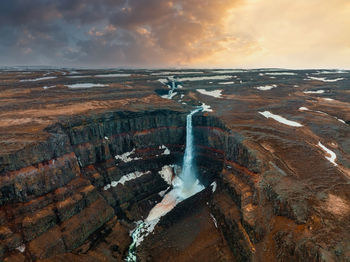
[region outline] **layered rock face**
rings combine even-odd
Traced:
[[[118,112],[89,117],[73,122],[63,122],[47,128],[50,139],[46,142],[24,150],[25,160],[9,154],[2,162],[2,173],[0,185],[1,199],[1,255],[5,261],[38,260],[73,251],[88,254],[89,259],[116,261],[124,256],[130,242],[128,234],[129,228],[121,224],[120,220],[135,221],[146,215],[155,202],[160,199],[159,192],[169,187],[157,172],[164,166],[180,160],[183,149],[185,119],[186,115],[182,112],[159,110],[159,111],[139,113]],[[81,260],[85,262],[84,257],[70,254],[63,259]],[[131,178],[139,177],[126,183],[116,183],[131,174]],[[101,247],[101,240],[110,238],[108,244]],[[10,164],[6,165],[6,159],[14,159]],[[105,249],[105,252],[95,252],[100,249]]]
[[[210,202],[211,209],[237,261],[349,261],[349,240],[347,231],[342,229],[350,227],[347,219],[348,207],[340,198],[330,195],[326,197],[328,188],[322,188],[316,181],[314,186],[318,188],[320,196],[312,192],[313,188],[309,187],[305,188],[305,182],[290,171],[284,171],[275,164],[277,162],[281,167],[284,163],[268,152],[264,151],[258,143],[255,144],[248,140],[241,134],[236,133],[226,127],[220,119],[209,117],[196,117],[195,122],[195,130],[198,153],[198,166],[208,174],[216,174],[213,178],[218,182],[218,188]],[[347,187],[346,179],[339,179],[339,188]],[[326,200],[332,202],[332,207],[321,202]],[[329,211],[322,213],[321,209]],[[327,223],[326,229],[322,223]]]
[[[193,261],[193,257],[204,261],[350,261],[350,143],[350,114],[349,71],[291,71],[285,72],[266,70],[213,71],[208,69],[177,73],[182,84],[168,97],[167,71],[123,70],[124,77],[115,76],[119,70],[81,70],[73,73],[68,71],[0,72],[0,261],[123,261],[131,242],[130,232],[135,226],[134,222],[142,220],[162,197],[172,177],[161,172],[164,166],[181,163],[184,149],[186,116],[195,106],[201,105],[206,110],[193,116],[197,167],[200,180],[207,187],[204,191],[182,202],[160,220],[155,229],[136,250],[139,261]],[[81,83],[89,87],[82,89],[76,87]],[[52,76],[49,80],[41,80],[44,75]]]

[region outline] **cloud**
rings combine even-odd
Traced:
[[[77,0],[73,1],[69,0],[1,0],[0,5],[0,60],[4,65],[31,64],[94,66],[131,66],[154,67],[177,66],[226,67],[262,67],[266,66],[295,67],[349,67],[350,47],[350,37],[347,33],[350,28],[350,4],[348,0],[297,0],[293,1],[285,0],[201,0]]]
[[[40,63],[44,61],[50,63],[69,63],[95,65],[144,65],[170,65],[189,64],[194,61],[202,60],[223,48],[221,44],[227,37],[226,32],[222,28],[223,19],[228,11],[234,7],[236,1],[228,0],[178,0],[174,1],[152,0],[121,0],[117,1],[107,0],[100,1],[86,0],[71,1],[67,0],[58,1],[42,0],[2,0],[0,4],[0,31],[7,40],[0,42],[1,48],[10,51],[0,54],[1,60],[16,63]],[[8,34],[9,29],[16,34]]]

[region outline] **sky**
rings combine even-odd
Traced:
[[[303,68],[337,68],[350,69],[350,0],[175,0],[171,1],[159,0],[0,0],[0,66],[35,65],[102,68],[110,67],[163,68],[260,68],[264,67]]]

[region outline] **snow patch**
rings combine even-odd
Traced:
[[[22,253],[24,252],[26,248],[25,244],[23,244],[19,246],[15,249]]]
[[[103,87],[107,85],[102,84],[86,83],[78,83],[76,84],[67,85],[68,88],[75,89],[91,88],[96,87]]]
[[[159,149],[164,149],[164,153],[163,151],[162,155],[169,155],[170,154],[170,150],[164,145],[160,146],[159,145]]]
[[[118,184],[122,184],[123,185],[127,182],[131,180],[133,180],[142,176],[146,174],[150,174],[152,172],[150,171],[142,172],[136,171],[131,173],[130,173],[121,177],[118,181],[113,181],[109,184],[104,187],[104,190],[107,190],[112,187],[116,187]]]
[[[297,110],[304,111],[308,111],[310,110],[306,107],[301,107]]]
[[[302,125],[300,123],[293,121],[287,119],[281,116],[277,115],[274,114],[268,111],[263,111],[265,112],[259,112],[259,114],[260,114],[267,118],[271,118],[283,124],[290,126],[297,127],[301,127]]]
[[[213,110],[212,110],[210,105],[206,105],[205,103],[202,103],[201,107],[203,108],[202,111],[203,112],[213,112]]]
[[[210,184],[210,185],[212,188],[212,192],[214,193],[215,192],[217,187],[217,183],[215,181]]]
[[[167,184],[171,185],[172,183],[173,174],[173,170],[171,166],[167,165],[163,166],[161,171],[158,172],[162,178]]]
[[[213,221],[216,228],[218,228],[217,222],[213,214],[210,213],[210,215]]]
[[[265,75],[298,75],[296,73],[290,72],[269,72],[265,73]]]
[[[328,79],[324,77],[316,77],[308,76],[309,80],[316,80],[326,82],[335,82],[339,81],[344,80],[344,78]]]
[[[309,94],[321,94],[325,93],[325,90],[317,90],[315,91],[305,91],[302,93]]]
[[[342,119],[340,119],[336,117],[337,120],[344,124],[346,124],[346,122]]]
[[[21,82],[33,82],[37,81],[48,80],[58,78],[56,77],[39,77],[41,78],[29,79],[25,79],[19,81]]]
[[[223,85],[227,85],[234,84],[234,81],[229,81],[227,82],[220,82],[217,84]]]
[[[329,161],[335,166],[337,166],[337,163],[335,163],[336,158],[336,154],[332,151],[326,147],[320,142],[319,141],[318,146],[328,154],[324,156],[326,157],[325,158]]]
[[[132,151],[124,153],[121,155],[114,156],[116,160],[120,160],[124,162],[125,163],[130,162],[134,160],[138,160],[142,158],[136,158],[138,157],[132,158],[130,156],[135,153],[136,149],[134,148]]]
[[[94,77],[102,78],[115,77],[128,77],[132,75],[130,74],[125,74],[118,73],[114,74],[105,74],[95,75]]]
[[[217,98],[222,98],[222,94],[221,94],[223,90],[219,90],[207,91],[204,89],[196,89],[197,91],[198,92],[205,95],[211,96]]]
[[[347,71],[341,70],[337,70],[333,71],[319,71],[315,73],[313,73],[314,75],[327,74],[341,74],[348,73]]]
[[[323,100],[330,101],[336,101],[334,99],[330,98],[323,98]]]
[[[46,89],[44,90],[56,87],[55,85],[51,86],[43,86],[43,89]]]
[[[272,85],[268,85],[255,87],[256,89],[264,91],[270,90],[277,87],[278,86],[274,84]]]
[[[67,76],[67,78],[76,79],[77,78],[81,78],[90,77],[92,76],[84,75],[77,75],[75,76]]]

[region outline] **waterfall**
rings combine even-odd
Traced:
[[[173,189],[168,193],[164,197],[160,203],[153,207],[145,221],[139,221],[137,226],[131,233],[133,240],[132,244],[130,246],[128,255],[125,261],[132,262],[136,262],[136,248],[142,241],[145,237],[151,233],[162,216],[163,216],[172,210],[177,204],[204,189],[203,184],[202,186],[197,178],[196,169],[194,163],[194,144],[192,120],[192,116],[204,108],[200,107],[192,111],[187,115],[186,122],[186,146],[183,161],[182,173],[173,180]]]
[[[192,120],[192,116],[199,111],[203,109],[202,108],[198,108],[190,113],[187,117],[186,122],[186,146],[183,161],[182,173],[180,175],[180,179],[182,180],[183,184],[183,190],[185,194],[187,192],[186,191],[190,190],[196,185],[197,177],[196,169],[193,160],[194,162],[194,143],[193,145],[194,140],[193,133]]]

